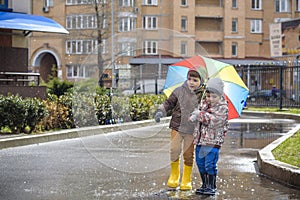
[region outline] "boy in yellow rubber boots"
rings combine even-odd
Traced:
[[[192,113],[197,106],[199,101],[203,95],[204,87],[203,82],[198,72],[194,70],[190,70],[187,75],[187,79],[182,86],[176,88],[165,102],[159,106],[156,112],[155,117],[156,122],[159,122],[161,117],[165,116],[167,111],[172,111],[172,115],[169,127],[171,130],[170,157],[171,163],[171,172],[168,181],[167,185],[171,188],[176,188],[179,186],[180,172],[180,156],[183,151],[183,159],[184,161],[182,178],[180,186],[180,190],[188,190],[192,189],[192,172],[194,157],[193,131],[195,126],[195,124],[189,121],[190,113]],[[181,148],[183,143],[183,149]]]

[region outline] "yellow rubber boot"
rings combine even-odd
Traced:
[[[171,162],[171,171],[170,176],[168,180],[168,184],[167,182],[168,187],[174,188],[178,187],[180,175],[180,164],[178,159],[176,162]]]
[[[192,166],[190,166],[184,165],[183,170],[183,174],[181,183],[180,188],[182,190],[191,190],[192,188]]]

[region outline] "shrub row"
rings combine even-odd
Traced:
[[[22,98],[18,95],[0,96],[0,128],[1,132],[12,133],[25,133],[40,132],[59,129],[65,129],[88,126],[109,124],[150,119],[155,111],[156,107],[164,101],[166,97],[163,95],[143,95],[121,96],[110,96],[102,94],[83,92],[78,93],[73,91],[73,92],[60,93],[59,95],[49,94],[47,100],[41,100],[34,98]]]
[[[43,102],[38,99],[34,98],[27,98],[23,99],[19,96],[10,95],[6,96],[0,95],[0,127],[2,132],[20,133],[22,132],[26,133],[30,133],[34,131],[38,123],[48,115],[47,110]]]

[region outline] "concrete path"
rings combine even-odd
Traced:
[[[97,135],[89,136],[82,130],[77,132],[81,137],[77,138],[4,149],[0,150],[0,199],[6,200],[15,199],[29,200],[62,199],[82,200],[101,199],[207,199],[207,197],[195,195],[193,191],[184,192],[180,191],[168,191],[166,184],[169,173],[169,130],[166,123],[162,123],[133,129],[126,128],[114,132]],[[284,134],[295,126],[295,122],[291,120],[285,120],[269,119],[263,122],[257,118],[249,116],[253,121],[257,120],[255,124],[241,123],[237,120],[231,123],[231,128],[227,136],[226,141],[221,150],[219,165],[219,174],[217,182],[218,195],[210,199],[300,199],[300,191],[290,188],[259,175],[256,171],[256,159],[257,151]],[[193,173],[193,189],[199,188],[202,183],[195,166]],[[247,122],[243,117],[240,121]]]

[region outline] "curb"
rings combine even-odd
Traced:
[[[287,133],[287,134],[279,138],[259,151],[258,150],[257,157],[257,161],[259,172],[263,175],[269,178],[286,185],[291,187],[300,188],[300,168],[281,162],[275,159],[272,153],[273,148],[274,149],[290,137],[294,135],[300,129],[300,125],[298,125]],[[257,115],[266,114],[269,116],[293,119],[300,121],[300,115],[293,114],[279,113],[257,112],[247,111],[244,113],[259,114]]]
[[[117,124],[109,125],[95,126],[79,128],[69,129],[46,133],[33,135],[29,135],[13,137],[0,139],[0,149],[10,148],[13,147],[29,145],[43,143],[53,141],[82,137],[96,135],[101,134],[118,131],[122,131],[141,127],[146,126],[158,124],[152,119],[151,120],[147,120]],[[165,117],[167,118],[162,118],[160,123],[168,123],[170,117]]]
[[[275,159],[272,153],[273,148],[274,149],[287,139],[293,135],[300,129],[300,125],[298,125],[298,126],[291,130],[285,135],[279,138],[259,151],[257,155],[257,159],[258,167],[261,173],[262,173],[268,177],[273,179],[284,184],[298,188],[300,188],[300,168],[281,162]]]

